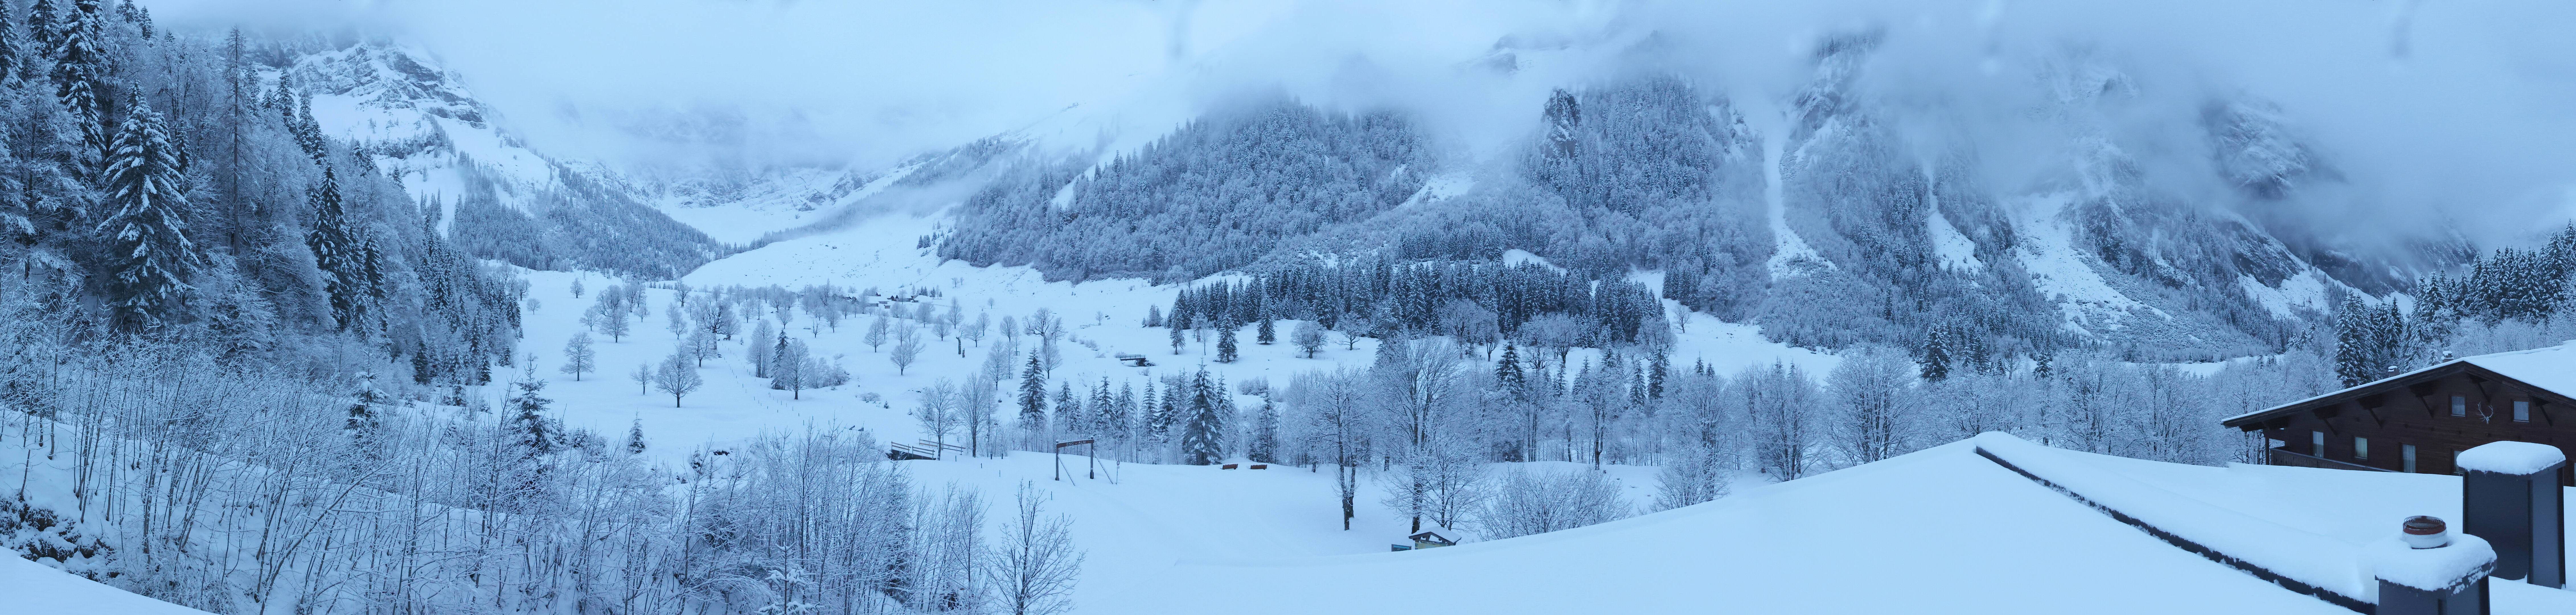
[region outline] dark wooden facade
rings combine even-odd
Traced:
[[[2276,443],[2268,452],[2270,463],[2278,465],[2455,474],[2454,459],[2458,452],[2487,443],[2507,440],[2550,444],[2576,457],[2576,399],[2511,378],[2464,360],[2452,362],[2224,421],[2224,425],[2246,431],[2260,431]],[[2560,484],[2576,487],[2576,472],[2561,470]]]

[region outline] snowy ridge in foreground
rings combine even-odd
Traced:
[[[31,614],[138,615],[207,615],[206,612],[152,599],[44,566],[12,554],[0,558],[0,595],[7,596],[5,605],[0,611]]]
[[[2347,614],[2353,611],[2279,587],[2183,551],[1980,457],[1965,441],[1824,475],[1750,489],[1714,502],[1568,531],[1426,551],[1259,562],[1183,562],[1170,577],[1173,592],[1160,601],[1116,606],[1109,611],[1161,612],[1218,604],[1239,613],[1387,612],[1565,613],[1740,612],[1863,613],[1901,612],[2088,613],[2238,612]],[[2357,552],[2363,541],[2395,534],[2398,511],[2457,517],[2457,478],[2261,466],[2205,468],[2042,449],[2052,470],[2121,475],[2232,511],[2329,537]],[[2576,607],[2576,594],[2500,580],[2494,583],[2495,614],[2560,613]],[[2125,496],[2161,497],[2144,487]]]

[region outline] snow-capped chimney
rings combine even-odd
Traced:
[[[2425,515],[2407,518],[2399,538],[2375,543],[2368,551],[2373,573],[2378,581],[2376,615],[2485,615],[2488,595],[2487,577],[2495,568],[2496,554],[2486,541],[2474,535],[2450,535],[2443,520]]]
[[[2506,441],[2477,446],[2458,455],[2458,466],[2464,470],[2463,497],[2463,532],[2483,538],[2494,546],[2498,558],[2494,575],[2501,578],[2524,579],[2533,585],[2564,587],[2567,572],[2563,492],[2556,478],[2566,462],[2564,453],[2552,445]]]

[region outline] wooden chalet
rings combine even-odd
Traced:
[[[2459,473],[2453,462],[2458,452],[2496,441],[2522,441],[2556,446],[2576,459],[2576,344],[2539,349],[2460,358],[2361,385],[2223,420],[2225,426],[2264,433],[2269,439],[2268,463],[2275,465],[2423,473]],[[2558,479],[2562,485],[2576,486],[2576,475],[2563,468]]]

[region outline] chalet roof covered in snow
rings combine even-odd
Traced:
[[[2401,521],[2416,513],[2459,519],[2459,479],[2453,476],[2355,472],[2272,466],[2207,467],[2152,462],[2056,450],[2014,440],[2003,458],[1978,452],[1994,435],[1797,481],[1751,488],[1714,502],[1578,529],[1434,550],[1257,562],[1199,561],[1177,565],[1162,604],[1091,605],[1129,613],[1194,607],[1242,613],[1391,612],[1485,612],[1489,613],[1810,612],[2144,613],[2209,612],[2345,614],[2356,612],[2179,548],[2032,477],[2036,476],[2220,549],[2261,560],[2284,577],[2305,579],[2326,589],[2375,600],[2372,547],[2397,535]],[[2497,615],[2576,612],[2576,593],[2498,579],[2492,589]],[[1426,584],[1452,589],[1435,595],[1415,591]]]
[[[2536,349],[2497,353],[2452,359],[2430,366],[2347,388],[2224,419],[2223,425],[2249,429],[2265,420],[2324,402],[2335,402],[2366,395],[2394,386],[2429,380],[2464,371],[2486,376],[2506,378],[2570,401],[2576,401],[2576,343]]]

